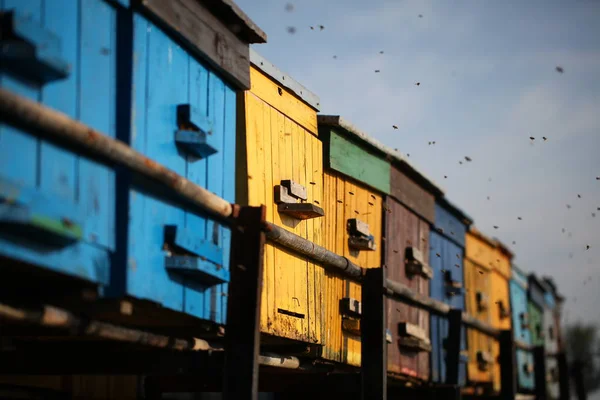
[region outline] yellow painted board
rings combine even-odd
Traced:
[[[346,257],[354,263],[365,268],[373,268],[381,266],[381,236],[382,200],[381,195],[354,181],[333,171],[325,171],[324,176],[325,203],[323,208],[327,210],[324,220],[325,228],[323,246],[329,250]],[[326,273],[325,277],[327,289],[325,293],[325,320],[327,324],[323,357],[329,360],[356,366],[360,366],[361,357],[360,337],[342,329],[343,318],[339,306],[341,298],[348,297],[361,301],[361,286],[337,275]],[[357,218],[369,224],[370,231],[375,237],[376,251],[361,251],[351,250],[348,245],[347,221],[351,218]]]
[[[512,274],[511,263],[511,258],[504,253],[501,248],[497,248],[496,250],[495,265],[495,269],[508,280],[510,279]]]
[[[251,92],[253,93],[278,111],[294,120],[298,124],[306,129],[315,135],[318,135],[316,111],[283,87],[252,66],[250,73],[251,87]]]
[[[247,198],[248,204],[253,206],[265,204],[267,209],[267,220],[317,244],[322,242],[322,218],[301,220],[279,213],[274,202],[274,189],[283,179],[291,179],[307,188],[307,201],[320,205],[323,201],[322,154],[322,144],[316,136],[316,113],[314,109],[294,97],[283,88],[281,96],[276,84],[257,70],[252,69],[252,90],[244,95],[244,119],[245,129],[240,129],[241,134],[245,136],[245,157],[240,157],[238,170],[248,170],[247,193],[238,194],[240,199]],[[261,331],[270,335],[293,340],[315,343],[322,343],[323,295],[323,269],[307,259],[267,243],[265,250],[261,316]],[[283,106],[273,99],[271,91],[284,100]],[[308,120],[314,120],[312,128]]]

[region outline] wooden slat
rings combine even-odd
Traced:
[[[434,195],[427,191],[408,176],[395,167],[391,167],[391,176],[390,191],[391,195],[407,207],[432,224],[435,222],[435,200]]]
[[[258,69],[253,66],[250,70],[250,77],[251,91],[270,105],[306,129],[312,134],[318,135],[316,111],[282,87],[265,75]]]
[[[390,194],[390,164],[385,160],[380,157],[376,156],[362,148],[341,134],[330,128],[326,127],[320,129],[326,146],[328,146],[326,154],[329,158],[325,160],[327,166],[385,194]]]
[[[221,73],[239,89],[245,90],[250,88],[250,77],[249,46],[239,38],[204,6],[199,1],[185,0],[172,0],[167,2],[160,0],[137,0],[138,5],[165,29],[179,39],[189,52],[206,61]]]

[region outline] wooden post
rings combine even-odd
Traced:
[[[384,287],[384,277],[385,273],[383,268],[367,269],[362,288],[361,349],[362,363],[361,367],[362,383],[361,388],[363,400],[387,400],[387,362],[386,317]]]
[[[559,374],[560,396],[560,400],[570,400],[570,375],[567,361],[565,352],[560,352],[557,356]]]
[[[584,384],[583,375],[583,368],[584,366],[582,362],[577,360],[572,363],[572,374],[575,386],[576,395],[578,400],[587,400],[587,395]]]
[[[460,352],[462,324],[462,310],[458,309],[451,309],[448,315],[448,334],[446,342],[446,347],[445,351],[446,355],[446,378],[445,383],[449,385],[459,385]]]
[[[258,381],[259,363],[261,291],[262,287],[265,234],[261,229],[265,220],[265,206],[258,207],[241,207],[237,224],[232,229],[232,250],[230,269],[230,278],[225,339],[225,358],[223,396],[225,400],[258,400]]]
[[[547,400],[546,368],[545,361],[545,349],[543,345],[539,346],[535,346],[533,351],[534,357],[535,383],[536,400]]]
[[[516,349],[512,330],[502,330],[499,337],[500,353],[499,361],[501,368],[501,399],[514,399],[517,393],[517,379],[515,367],[516,363]]]

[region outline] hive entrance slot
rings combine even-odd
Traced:
[[[292,311],[279,308],[277,310],[278,313],[289,316],[301,319],[303,319],[305,318],[305,314],[294,312]]]

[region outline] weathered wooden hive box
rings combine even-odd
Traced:
[[[533,346],[543,346],[545,342],[544,320],[543,319],[545,303],[544,294],[544,287],[534,274],[528,274],[528,289],[527,293],[528,297],[528,303],[529,325],[531,336],[531,341]]]
[[[545,305],[543,313],[543,318],[545,337],[544,343],[546,354],[546,369],[547,395],[549,399],[558,399],[560,394],[558,362],[555,356],[558,351],[558,335],[555,315],[556,303],[556,299],[551,287],[545,282],[543,282],[545,291],[544,294]]]
[[[430,296],[449,305],[454,309],[465,310],[464,273],[463,261],[465,254],[465,247],[466,233],[473,220],[444,197],[440,197],[436,200],[435,211],[435,223],[430,235],[430,264],[433,270],[433,276],[430,287]],[[446,342],[449,327],[447,318],[431,315],[431,339],[433,347],[431,355],[431,377],[433,382],[444,383],[446,379]],[[461,329],[461,350],[459,375],[459,384],[464,385],[466,381],[468,357],[466,343],[466,331]]]
[[[389,194],[390,184],[390,164],[386,161],[385,154],[373,146],[370,139],[347,121],[338,116],[318,115],[319,138],[323,141],[324,159],[324,193],[323,246],[334,253],[341,255],[360,267],[373,268],[381,266],[382,209],[383,195]],[[334,273],[325,272],[324,281],[324,309],[323,339],[324,343],[323,358],[356,366],[361,365],[360,318],[361,286]]]
[[[255,52],[251,50],[250,89],[242,97],[243,111],[240,115],[238,142],[238,191],[237,196],[239,204],[266,205],[266,220],[319,245],[323,245],[323,177],[322,144],[318,137],[317,120],[318,98],[288,75],[280,71],[272,64]],[[264,254],[264,272],[261,307],[261,331],[272,338],[280,338],[322,345],[322,325],[325,314],[324,269],[304,257],[267,242]]]
[[[487,324],[491,324],[492,320],[491,314],[497,310],[491,300],[491,274],[495,252],[496,243],[478,231],[472,225],[466,236],[466,255],[464,263],[466,302],[466,309],[467,313]],[[496,367],[492,354],[494,340],[488,336],[473,329],[467,329],[468,358],[467,379],[470,386],[475,386],[491,391],[493,383],[493,372]]]
[[[492,261],[492,268],[490,276],[491,288],[490,294],[491,310],[491,326],[500,330],[511,330],[511,310],[509,281],[511,278],[511,263],[513,255],[509,249],[499,241],[495,240],[496,244]],[[497,362],[500,352],[499,342],[494,340],[492,346],[493,349],[492,354],[496,366],[493,373],[494,391],[500,392],[501,386],[500,366]]]
[[[19,55],[4,54],[1,87],[37,101],[110,136],[118,138],[148,158],[231,202],[235,200],[236,91],[249,89],[249,43],[265,41],[265,35],[232,3],[228,1],[177,0],[117,1],[99,0],[75,1],[67,8],[36,0],[2,2],[3,42],[23,51]],[[224,324],[231,232],[175,198],[167,188],[149,183],[126,170],[116,171],[24,132],[2,125],[0,129],[0,197],[19,195],[13,205],[22,211],[16,220],[0,220],[0,252],[4,257],[79,278],[106,288],[105,294],[147,300],[170,310]],[[15,236],[26,232],[27,239]]]
[[[530,328],[531,324],[528,308],[527,294],[528,286],[527,275],[513,263],[512,270],[512,278],[510,282],[510,289],[512,322],[514,338],[519,341],[529,346],[532,344],[532,340]],[[519,391],[524,392],[532,391],[534,388],[534,374],[533,353],[518,349],[516,350],[517,370],[517,381]]]
[[[431,279],[433,274],[430,264],[430,226],[435,223],[435,197],[442,194],[441,190],[431,181],[402,158],[396,156],[392,163],[390,187],[390,195],[386,197],[384,205],[384,235],[385,239],[384,262],[388,278],[405,284],[416,292],[429,296]],[[388,328],[393,339],[388,351],[388,370],[394,373],[414,377],[424,381],[430,378],[430,358],[431,354],[430,319],[430,312],[387,299],[387,314]]]

